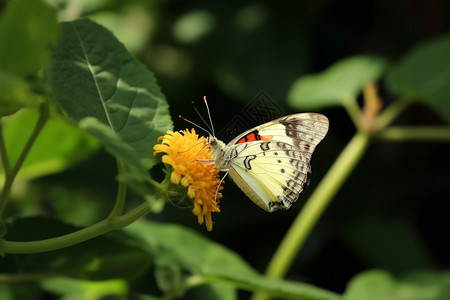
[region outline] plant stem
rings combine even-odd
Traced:
[[[3,133],[3,125],[0,119],[0,152],[3,169],[5,173],[6,174],[11,172],[11,168],[10,166],[7,152],[4,138]]]
[[[384,140],[389,141],[431,141],[446,142],[450,142],[450,126],[444,126],[440,127],[436,126],[423,126],[405,127],[391,126],[387,128],[378,132],[374,136],[375,138]]]
[[[369,143],[370,138],[368,134],[362,132],[358,132],[347,145],[315,190],[291,226],[275,253],[266,270],[266,276],[273,278],[280,278],[284,276],[299,250],[300,250],[309,234],[323,212],[348,177],[367,148]],[[252,299],[257,300],[268,299],[268,295],[261,293],[256,293]]]
[[[134,209],[126,214],[112,218],[108,218],[88,227],[82,229],[62,236],[43,240],[26,242],[19,242],[0,240],[0,254],[9,253],[34,253],[50,251],[68,247],[82,242],[98,236],[110,231],[120,229],[127,226],[140,218],[150,212],[150,208],[146,201],[144,203]]]
[[[260,291],[262,290],[266,293],[278,298],[285,299],[311,299],[334,300],[341,299],[340,295],[336,293],[307,284],[303,283],[299,286],[299,283],[289,282],[297,287],[295,291],[283,288],[276,285],[277,280],[272,280],[261,277],[261,280],[265,280],[262,285],[261,282],[249,280],[241,280],[230,278],[211,275],[203,275],[203,283],[214,283],[225,284],[237,288],[249,291]],[[284,281],[284,283],[288,283],[288,281]]]
[[[199,275],[193,275],[188,277],[182,285],[173,290],[166,292],[162,298],[162,300],[171,300],[179,297],[179,296],[184,294],[187,290],[200,285],[207,283],[203,276]]]
[[[413,102],[410,98],[401,98],[393,103],[384,110],[380,115],[377,120],[377,126],[378,129],[382,129],[389,125],[400,113],[403,110]]]
[[[33,130],[19,157],[8,173],[5,168],[5,182],[2,191],[0,195],[0,216],[2,215],[7,203],[7,198],[15,178],[33,145],[38,136],[42,129],[45,125],[49,117],[49,112],[47,103],[41,104],[39,117],[34,129]]]
[[[343,105],[349,115],[355,126],[357,128],[359,127],[361,111],[356,100],[353,97],[347,101],[343,102],[344,105]]]
[[[122,214],[125,202],[126,197],[126,193],[127,187],[125,183],[119,180],[118,183],[118,188],[116,200],[113,208],[109,216],[108,215],[108,219],[113,218]],[[117,159],[117,163],[118,173],[120,174],[123,167],[123,164],[118,160]]]

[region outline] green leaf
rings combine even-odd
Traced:
[[[127,174],[131,174],[130,177],[140,180],[146,180],[150,178],[148,173],[134,149],[128,144],[123,142],[113,131],[110,127],[101,122],[97,118],[88,117],[79,122],[80,127],[88,132],[102,143],[107,151],[112,155],[117,158],[123,163],[124,163],[127,169]]]
[[[4,285],[0,285],[0,299],[7,300],[14,300],[14,297],[12,289],[8,286],[3,284]]]
[[[357,97],[366,83],[376,81],[383,73],[387,65],[387,61],[383,58],[372,56],[354,56],[340,61],[334,64],[323,72],[316,74],[303,76],[294,82],[288,94],[288,104],[293,107],[302,110],[314,110],[326,107],[342,105],[344,106],[351,105],[351,102],[355,102]]]
[[[45,201],[46,209],[52,212],[52,215],[56,218],[64,222],[72,224],[75,226],[83,227],[93,224],[105,216],[105,213],[110,209],[111,203],[106,198],[105,201],[98,200],[98,193],[94,190],[86,188],[80,189],[74,189],[73,186],[67,185],[67,182],[63,182],[59,183],[53,183],[50,187],[46,187],[46,193],[37,193],[30,187],[27,198],[26,195],[21,202],[27,202],[23,206],[33,201],[32,197],[36,198],[36,194],[38,194],[38,201]],[[24,207],[18,207],[17,211],[25,211]]]
[[[242,260],[239,256],[220,245],[210,241],[191,230],[172,224],[161,224],[147,221],[145,222],[136,222],[124,229],[124,232],[140,245],[144,249],[154,254],[163,254],[168,255],[179,263],[183,269],[188,270],[195,274],[223,275],[238,274],[244,277],[258,274],[252,267]]]
[[[380,299],[387,300],[441,300],[450,299],[450,273],[433,273],[429,272],[413,273],[399,280],[396,279],[386,272],[381,270],[371,270],[360,274],[351,280],[344,294],[344,299],[349,300],[376,300]]]
[[[74,246],[54,251],[41,253],[16,255],[12,254],[7,254],[0,260],[1,280],[5,282],[19,282],[29,277],[37,280],[52,276],[66,276],[81,277],[85,279],[104,280],[119,278],[132,279],[140,276],[147,271],[151,263],[151,257],[144,251],[136,247],[125,244],[121,241],[103,236],[95,238]],[[79,228],[49,218],[37,217],[30,217],[16,220],[8,225],[8,232],[5,238],[10,241],[26,241],[41,240],[59,236],[73,232]]]
[[[16,0],[10,2],[0,20],[0,70],[22,77],[37,72],[46,60],[49,54],[49,46],[53,43],[57,36],[58,26],[55,13],[47,4],[39,0]]]
[[[119,159],[123,167],[120,171],[117,179],[125,183],[137,194],[145,198],[154,213],[160,212],[163,208],[166,198],[157,194],[160,189],[160,185],[152,180],[150,176],[137,154],[131,146],[123,142],[112,130],[112,129],[95,118],[89,117],[80,121],[79,125],[99,140],[110,154]]]
[[[25,78],[29,75],[37,73],[46,61],[49,55],[50,46],[56,40],[58,28],[58,25],[54,11],[46,4],[42,1],[16,0],[9,3],[0,19],[0,117],[14,113],[21,108],[27,106],[37,107],[43,100],[41,96],[34,92],[31,84]]]
[[[87,134],[74,126],[57,119],[49,119],[34,143],[18,174],[20,178],[30,179],[62,171],[76,164],[85,159],[96,151],[99,146],[98,142]],[[7,118],[4,127],[4,138],[9,159],[11,164],[15,163],[35,126],[38,116],[38,112],[33,109],[23,109],[15,114]],[[0,180],[4,179],[4,170],[0,165]]]
[[[226,300],[237,300],[238,298],[236,289],[233,286],[224,284],[210,284],[208,285],[203,285],[195,288],[189,291],[186,296],[187,299],[205,299]]]
[[[343,231],[343,235],[350,248],[367,263],[372,266],[386,269],[395,274],[402,274],[408,271],[419,269],[429,269],[434,267],[434,263],[426,246],[417,233],[410,228],[401,223],[388,219],[376,216],[366,215],[345,224]]]
[[[206,281],[210,280],[215,283],[226,283],[250,290],[260,290],[265,291],[275,296],[296,299],[338,299],[338,296],[332,293],[307,284],[278,280],[269,279],[259,274],[236,254],[222,246],[203,237],[192,231],[177,225],[167,224],[160,224],[147,221],[133,223],[122,231],[127,235],[120,240],[126,240],[133,245],[141,248],[154,256],[157,265],[163,265],[178,264],[182,270],[188,271],[192,274],[203,276]]]
[[[384,271],[378,270],[368,271],[360,274],[351,280],[346,290],[345,295],[345,300],[360,300],[379,299],[392,300],[396,299],[395,292],[395,279],[388,273]]]
[[[27,106],[34,107],[38,107],[39,104],[43,102],[43,100],[40,95],[36,94],[32,91],[31,85],[26,81],[16,76],[0,71],[0,116],[4,116],[12,114],[16,112],[21,108]]]
[[[61,35],[53,53],[50,71],[51,84],[54,96],[71,118],[79,122],[88,117],[93,117],[112,129],[113,133],[118,136],[121,141],[133,149],[147,170],[158,161],[153,156],[153,147],[158,137],[164,134],[168,130],[172,129],[172,123],[165,98],[156,82],[154,75],[142,64],[133,58],[124,47],[108,30],[93,22],[85,19],[63,23],[61,29]]]
[[[23,283],[15,282],[17,283],[7,285],[5,284],[0,284],[0,299],[5,300],[38,300],[40,293],[39,286],[33,282],[29,282]]]
[[[437,39],[418,45],[405,55],[403,59],[397,64],[393,68],[387,77],[387,83],[390,89],[404,97],[412,98],[418,100],[434,109],[439,114],[448,122],[450,121],[450,34]]]

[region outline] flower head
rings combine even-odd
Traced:
[[[220,212],[218,199],[222,197],[221,192],[216,193],[217,189],[221,190],[224,187],[220,186],[219,172],[214,165],[206,161],[212,159],[212,150],[205,146],[206,138],[198,136],[193,128],[190,132],[187,128],[186,130],[176,132],[167,131],[166,135],[158,138],[158,140],[163,142],[154,146],[155,156],[159,153],[165,153],[162,157],[162,162],[172,167],[171,180],[172,184],[180,184],[188,189],[187,194],[189,198],[193,199],[194,207],[192,211],[198,218],[199,225],[205,223],[208,231],[211,231],[213,224],[211,216],[211,212]]]

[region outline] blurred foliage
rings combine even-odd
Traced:
[[[448,124],[450,120],[450,71],[449,2],[442,0],[422,1],[300,1],[283,4],[273,1],[236,1],[228,2],[194,1],[40,0],[13,0],[0,3],[0,113],[3,117],[1,129],[10,166],[1,165],[0,185],[9,188],[5,174],[15,167],[39,117],[36,108],[46,103],[50,117],[36,138],[18,172],[0,224],[0,236],[11,242],[48,240],[94,224],[107,217],[111,208],[121,210],[116,200],[117,180],[131,190],[122,210],[129,212],[143,203],[161,212],[163,205],[153,180],[162,181],[162,171],[151,153],[157,137],[170,128],[182,129],[188,126],[173,116],[182,114],[196,121],[190,102],[207,95],[216,128],[228,128],[262,89],[285,114],[306,110],[323,111],[331,121],[330,132],[314,155],[310,186],[292,209],[269,215],[256,207],[229,181],[213,231],[205,238],[189,210],[168,203],[160,214],[147,215],[153,221],[139,221],[119,232],[114,232],[56,251],[26,254],[1,253],[0,266],[0,299],[134,299],[182,298],[187,299],[248,299],[248,291],[263,291],[280,298],[325,299],[449,299],[450,242],[448,236],[450,206]],[[365,105],[360,92],[368,80],[377,83],[385,109],[381,128],[401,112],[392,124],[442,127],[438,137],[448,143],[422,143],[420,139],[391,144],[377,138],[310,235],[287,275],[288,280],[272,280],[260,274],[307,198],[354,133],[360,107]],[[113,156],[122,160],[118,177]],[[84,16],[106,27],[84,20]],[[57,21],[70,21],[59,26]]]
[[[368,82],[374,82],[379,79],[386,67],[386,60],[368,56],[366,57],[352,57],[340,61],[325,71],[317,75],[309,75],[303,76],[293,84],[288,99],[290,106],[303,110],[316,110],[332,106],[345,106],[354,103],[364,85]]]
[[[31,179],[58,172],[76,164],[92,155],[93,152],[99,148],[99,143],[94,139],[74,126],[66,123],[61,120],[53,119],[48,122],[36,141],[21,168],[18,177],[25,179]],[[22,149],[26,143],[31,133],[31,131],[38,118],[38,111],[28,109],[24,109],[5,120],[3,133],[6,145],[7,152],[11,154],[9,157],[13,162],[17,160]],[[4,170],[0,167],[0,181],[4,182]]]
[[[450,72],[450,64],[447,60],[450,49],[450,36],[448,35],[431,42],[428,42],[414,48],[406,56],[390,73],[387,79],[390,89],[399,94],[425,101],[448,122],[450,121],[450,102],[448,98],[450,91],[450,87],[447,83]]]

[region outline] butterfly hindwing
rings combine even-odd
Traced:
[[[225,147],[221,156],[221,164],[227,166],[232,177],[238,185],[252,201],[267,211],[273,211],[277,209],[288,209],[297,199],[307,182],[310,169],[310,162],[311,156],[316,146],[324,137],[328,129],[328,119],[323,115],[312,113],[306,113],[287,116],[256,127],[238,136]]]
[[[244,149],[239,151],[239,155],[230,161],[230,172],[236,182],[256,204],[268,211],[273,211],[277,209],[288,209],[297,199],[307,181],[307,177],[310,170],[309,163],[299,155],[298,151],[291,149],[291,146],[282,142],[250,142],[244,145],[237,145],[236,149],[248,146]],[[257,150],[262,146],[267,150]],[[239,177],[233,176],[234,171]],[[250,188],[252,192],[246,191]]]

